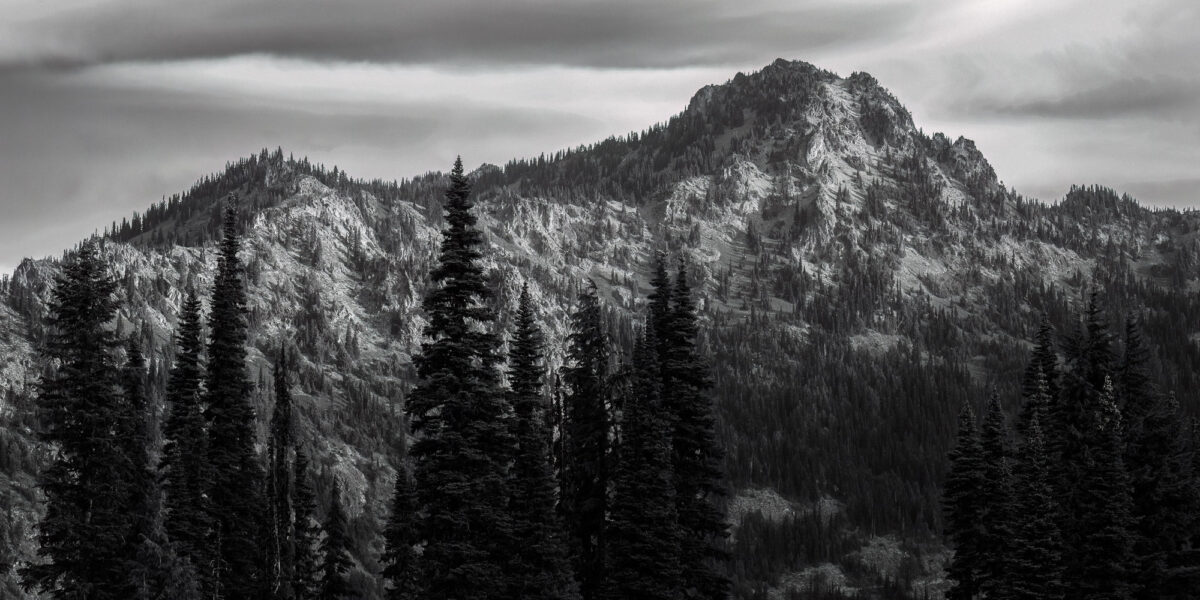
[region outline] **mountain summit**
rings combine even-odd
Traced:
[[[1045,205],[1005,188],[973,141],[923,134],[901,103],[864,72],[844,78],[802,62],[777,61],[759,71],[699,90],[682,113],[648,130],[545,156],[479,168],[472,175],[499,331],[510,331],[523,283],[542,316],[549,348],[561,348],[569,310],[585,281],[598,285],[614,346],[629,348],[656,251],[686,262],[703,322],[699,345],[712,359],[726,470],[736,489],[730,507],[740,596],[768,588],[780,593],[821,581],[835,587],[867,589],[903,579],[915,590],[936,588],[944,553],[937,541],[943,458],[952,441],[957,410],[965,400],[981,405],[991,385],[1015,401],[1016,381],[1041,314],[1066,333],[1086,291],[1099,290],[1111,298],[1115,320],[1141,305],[1147,338],[1164,351],[1158,368],[1189,410],[1196,413],[1200,357],[1200,215],[1167,210],[1150,211],[1104,187],[1074,187],[1059,204]],[[261,436],[271,411],[270,364],[281,343],[295,350],[297,436],[309,442],[322,498],[336,473],[353,535],[382,520],[396,471],[392,460],[425,316],[419,308],[439,238],[444,174],[433,173],[398,182],[360,181],[340,171],[265,149],[109,230],[100,250],[119,280],[120,332],[143,339],[158,397],[174,349],[171,335],[189,286],[207,294],[218,256],[214,244],[224,198],[237,195],[250,309],[248,369],[256,386]],[[46,454],[32,439],[31,386],[42,366],[35,350],[44,338],[46,307],[58,260],[25,261],[0,289],[0,415],[4,439],[0,447],[0,570],[30,558],[36,507],[31,477]],[[359,538],[353,558],[364,580],[375,574],[379,549]]]

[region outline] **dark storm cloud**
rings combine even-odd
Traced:
[[[723,0],[584,2],[568,0],[525,0],[517,2],[465,2],[461,0],[354,2],[306,0],[266,3],[220,1],[176,3],[166,10],[135,1],[113,2],[29,19],[21,25],[29,44],[0,55],[0,62],[11,68],[82,66],[110,62],[217,58],[257,53],[321,60],[450,65],[553,64],[601,68],[647,68],[760,62],[764,48],[801,46],[812,49],[885,38],[909,24],[921,12],[896,2],[853,3],[807,2],[727,2]]]

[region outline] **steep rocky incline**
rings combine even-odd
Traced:
[[[1085,287],[1098,284],[1113,298],[1113,318],[1144,305],[1148,337],[1160,345],[1161,369],[1193,412],[1200,347],[1200,314],[1200,215],[1147,209],[1102,188],[1077,188],[1055,206],[1029,201],[1005,187],[972,141],[922,133],[902,105],[866,73],[843,78],[803,63],[778,61],[759,72],[700,90],[682,114],[644,132],[501,167],[485,165],[472,174],[501,327],[509,328],[521,283],[531,285],[557,368],[573,297],[589,277],[600,286],[616,344],[628,344],[648,285],[649,264],[657,250],[687,261],[705,323],[702,345],[714,359],[718,403],[738,519],[793,535],[816,522],[835,520],[836,551],[799,556],[738,541],[739,561],[762,564],[749,572],[780,589],[811,580],[805,573],[824,573],[847,588],[870,583],[861,573],[847,581],[845,570],[894,576],[904,564],[920,586],[937,580],[938,486],[957,404],[993,383],[1010,392],[1040,312],[1066,329]],[[215,268],[214,217],[226,192],[238,192],[243,215],[255,396],[262,423],[270,413],[270,357],[282,341],[299,351],[300,438],[312,446],[323,489],[337,475],[359,544],[358,563],[371,572],[379,544],[366,538],[385,514],[401,408],[424,321],[419,306],[439,239],[441,174],[432,174],[395,184],[353,181],[345,174],[263,150],[114,233],[102,248],[121,284],[120,330],[151,341],[154,378],[165,379],[177,311],[188,285],[207,293]],[[45,307],[57,260],[25,261],[2,286],[8,301],[0,307],[0,414],[5,420],[0,496],[9,510],[0,529],[0,559],[30,557],[31,475],[44,453],[32,440],[29,410]]]

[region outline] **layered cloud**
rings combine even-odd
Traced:
[[[62,4],[23,0],[13,9],[2,37],[10,41],[0,47],[0,64],[44,66],[88,65],[107,62],[220,58],[250,54],[270,54],[324,61],[361,61],[387,63],[490,66],[503,65],[563,65],[594,68],[655,68],[760,62],[764,47],[794,46],[799,38],[809,48],[874,42],[909,25],[921,12],[899,2],[806,2],[695,0],[648,2],[637,0],[512,0],[496,2],[457,0],[378,0],[345,2],[338,0],[241,1],[225,0],[179,3],[139,0]]]

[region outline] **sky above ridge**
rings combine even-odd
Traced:
[[[1200,3],[1189,0],[982,0],[655,0],[476,0],[208,0],[187,3],[141,0],[0,0],[0,273],[10,272],[22,257],[53,255],[101,227],[178,191],[230,161],[268,146],[344,169],[353,177],[397,179],[448,167],[456,153],[471,167],[583,144],[646,127],[681,111],[697,88],[764,67],[776,58],[798,59],[844,75],[867,70],[910,109],[918,127],[974,139],[1004,182],[1029,195],[1053,202],[1073,183],[1102,183],[1156,206],[1200,207],[1200,34]]]

